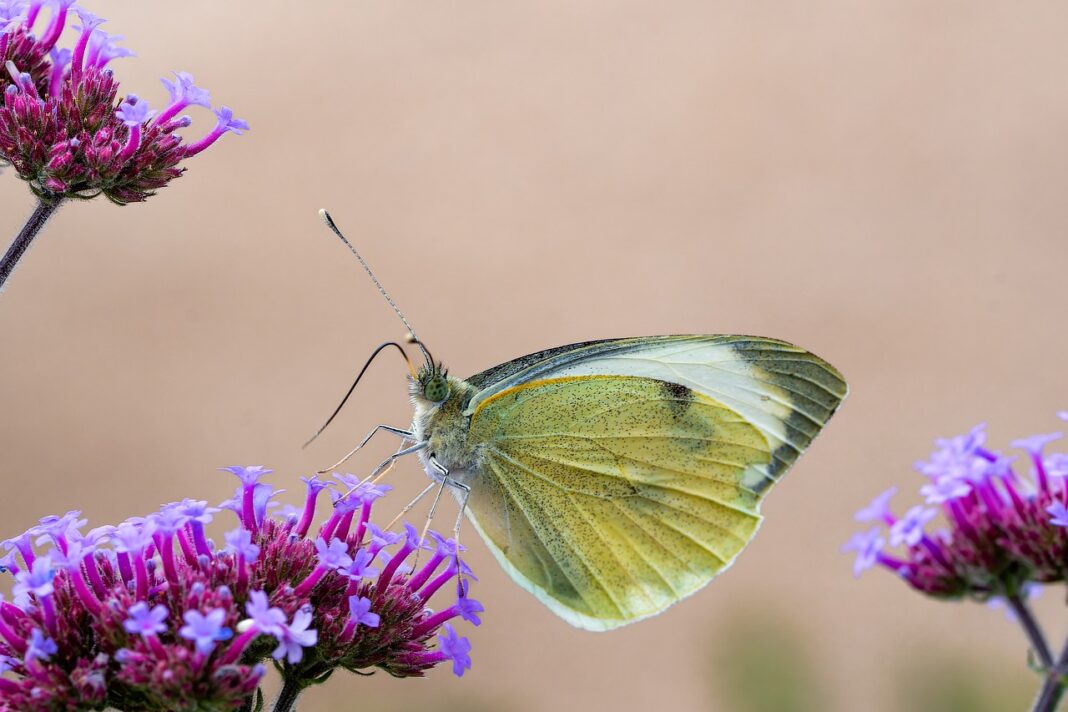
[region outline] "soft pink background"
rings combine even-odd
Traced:
[[[997,447],[1020,435],[1057,428],[1054,410],[1068,406],[1064,322],[1068,170],[1068,57],[1064,43],[1068,6],[1055,2],[572,2],[144,3],[86,0],[141,56],[116,65],[125,89],[161,105],[159,74],[185,68],[254,127],[246,137],[226,137],[150,203],[119,209],[101,200],[65,207],[35,245],[0,299],[0,523],[5,534],[18,532],[46,513],[81,508],[94,524],[112,522],[188,495],[220,501],[235,484],[219,465],[267,463],[296,502],[299,476],[333,461],[375,422],[405,425],[409,416],[402,365],[384,357],[331,431],[306,452],[299,446],[329,412],[372,347],[404,331],[353,260],[317,220],[325,205],[360,247],[435,354],[462,376],[539,348],[592,338],[672,332],[753,333],[795,340],[840,367],[853,393],[830,427],[767,502],[765,528],[730,573],[659,618],[605,636],[571,630],[511,583],[470,535],[486,624],[472,632],[474,670],[460,681],[443,669],[414,682],[340,675],[308,695],[301,709],[736,710],[716,665],[751,618],[790,629],[837,710],[897,710],[904,665],[948,658],[968,669],[996,669],[1029,690],[1022,634],[982,605],[928,602],[880,572],[855,581],[838,547],[854,530],[851,511],[894,482],[910,493],[921,483],[910,467],[933,439],[988,420]],[[13,234],[33,205],[27,190],[9,173],[0,177],[1,235]],[[425,481],[415,462],[395,469],[396,508]],[[1067,626],[1060,592],[1048,592],[1039,608],[1059,639]],[[210,126],[199,114],[191,135]]]

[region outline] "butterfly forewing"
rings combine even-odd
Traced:
[[[846,394],[844,382],[835,370],[815,356],[783,342],[751,337],[707,337],[695,336],[615,340],[564,347],[515,360],[467,381],[478,389],[465,411],[471,416],[469,441],[484,445],[482,465],[468,508],[472,519],[508,573],[566,620],[583,628],[606,630],[657,613],[704,585],[732,562],[759,526],[758,504],[768,485],[778,478],[809,443]]]

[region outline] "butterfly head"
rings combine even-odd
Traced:
[[[418,396],[433,404],[440,404],[447,400],[450,394],[450,386],[447,372],[440,363],[430,361],[418,373],[415,380],[413,389]]]

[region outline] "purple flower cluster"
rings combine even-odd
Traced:
[[[887,490],[856,514],[856,520],[876,525],[855,535],[843,549],[855,553],[854,574],[876,565],[894,571],[912,587],[931,596],[950,598],[968,596],[982,600],[1019,596],[1032,585],[1068,580],[1068,453],[1045,454],[1046,447],[1064,436],[1059,432],[1029,437],[1012,442],[1012,447],[1026,453],[1023,462],[987,448],[985,426],[979,425],[964,435],[936,441],[936,448],[928,460],[916,464],[916,468],[928,481],[919,489],[926,503],[912,507],[899,517],[889,506],[896,489]],[[928,532],[928,525],[940,516],[949,526]]]
[[[26,532],[1,544],[0,567],[13,576],[12,600],[0,600],[0,674],[0,710],[176,709],[227,710],[249,704],[271,658],[287,683],[300,688],[323,680],[338,667],[357,672],[376,667],[398,677],[422,675],[426,670],[448,660],[458,676],[470,667],[470,645],[449,623],[458,617],[478,626],[482,605],[467,595],[471,574],[459,558],[459,544],[434,533],[424,542],[409,524],[402,533],[381,530],[370,521],[372,504],[389,489],[338,475],[339,485],[308,477],[304,509],[280,508],[281,514],[270,515],[276,490],[259,480],[270,471],[258,466],[226,468],[242,480],[233,498],[215,508],[195,499],[169,504],[149,516],[83,532],[87,522],[76,512],[46,518]],[[217,547],[205,530],[223,508],[234,510],[240,526],[225,534],[225,546]],[[329,518],[314,532],[310,531],[319,495],[326,488],[335,502]],[[452,581],[457,600],[436,613],[428,607],[429,598]]]
[[[0,88],[3,92],[3,104],[0,108],[0,157],[12,166],[42,200],[55,201],[64,198],[90,198],[102,194],[119,205],[142,201],[185,171],[178,164],[208,147],[226,132],[242,133],[249,126],[224,105],[215,110],[217,125],[201,139],[187,144],[175,132],[191,125],[191,118],[179,114],[189,106],[211,107],[209,92],[196,86],[188,73],[176,73],[174,81],[162,80],[170,95],[168,103],[157,114],[144,99],[132,94],[119,98],[118,85],[108,65],[112,60],[133,54],[115,44],[120,38],[99,29],[104,20],[75,5],[73,0],[0,0]],[[73,15],[78,18],[73,49],[59,49],[57,43]],[[46,22],[41,17],[43,7],[50,12]],[[38,36],[33,33],[37,24],[43,25]]]

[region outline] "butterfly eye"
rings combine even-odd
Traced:
[[[425,384],[423,390],[423,394],[426,399],[434,403],[440,403],[447,399],[449,392],[449,386],[444,376],[438,375],[429,379]]]

